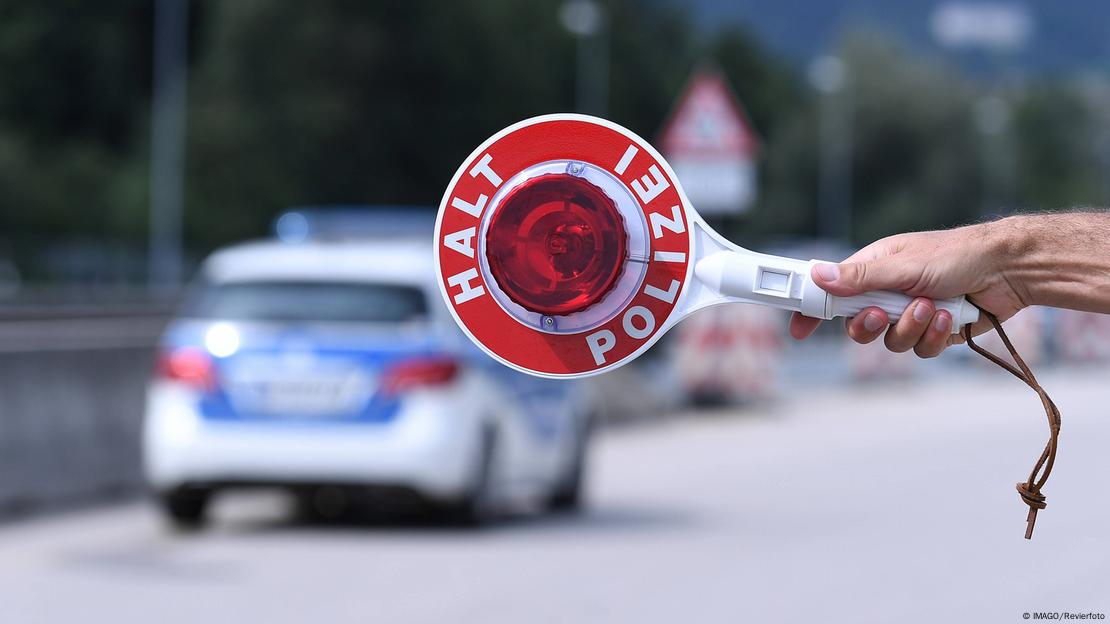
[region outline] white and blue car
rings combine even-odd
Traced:
[[[308,497],[322,488],[346,488],[418,498],[467,521],[480,522],[515,499],[540,500],[552,508],[576,509],[582,497],[584,467],[594,414],[588,388],[577,383],[538,379],[508,370],[474,349],[455,327],[435,288],[430,240],[393,236],[389,239],[270,241],[243,244],[217,252],[205,262],[181,312],[165,332],[147,399],[143,439],[146,476],[168,518],[178,526],[200,526],[213,494],[232,487],[280,486]]]

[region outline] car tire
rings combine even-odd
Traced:
[[[584,484],[589,445],[594,426],[594,417],[587,417],[583,422],[575,441],[574,452],[574,457],[567,472],[562,478],[548,500],[548,510],[563,512],[575,512],[582,509],[584,502]]]
[[[492,498],[492,472],[496,449],[496,434],[492,427],[487,426],[482,431],[477,458],[474,465],[474,474],[470,491],[460,500],[448,506],[447,513],[449,521],[460,526],[479,527],[489,523],[494,517],[494,508]]]
[[[212,494],[211,489],[182,487],[162,493],[159,498],[163,514],[174,528],[181,530],[196,530],[202,528],[206,519],[206,513]]]
[[[295,499],[295,508],[298,519],[308,523],[323,523],[334,522],[352,514],[350,492],[343,487],[324,485],[314,485],[312,486],[298,486],[291,489]]]

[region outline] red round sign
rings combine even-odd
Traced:
[[[441,291],[458,324],[486,352],[514,368],[549,377],[573,377],[597,373],[628,361],[655,341],[668,326],[689,275],[691,248],[690,226],[676,178],[661,156],[638,136],[610,122],[581,115],[549,115],[516,123],[484,142],[457,171],[441,202],[436,228],[436,272]],[[526,177],[524,171],[591,170],[611,202],[593,202],[600,205],[618,204],[634,212],[636,223],[622,226],[642,230],[640,246],[624,247],[624,239],[596,233],[622,220],[567,207],[565,215],[546,209],[560,236],[539,241],[540,248],[560,255],[571,289],[611,289],[618,278],[626,294],[572,291],[575,300],[590,306],[604,296],[612,297],[602,316],[576,325],[560,315],[573,305],[542,289],[541,279],[523,277],[502,289],[491,274],[490,245],[505,247],[506,237],[518,235],[501,224],[490,230],[491,218],[518,189],[541,188],[550,175]],[[523,274],[525,267],[503,266],[508,262],[535,260],[525,253],[494,256],[494,267],[505,275]],[[522,225],[518,214],[500,220],[528,235],[528,223]],[[559,278],[550,268],[537,261],[535,274],[545,279]],[[610,255],[625,255],[619,276],[612,271]],[[541,196],[536,205],[559,197],[557,188]],[[526,309],[516,305],[531,297],[540,303]],[[582,248],[598,255],[600,264],[583,255]],[[581,189],[588,200],[593,190]]]

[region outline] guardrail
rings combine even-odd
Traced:
[[[174,306],[170,301],[136,301],[108,304],[93,302],[60,304],[40,301],[0,303],[0,514],[17,512],[52,504],[99,498],[112,494],[135,492],[141,488],[139,437],[145,385],[150,373],[156,341]]]

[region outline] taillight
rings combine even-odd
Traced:
[[[388,394],[398,394],[414,388],[434,386],[448,383],[455,379],[459,371],[459,365],[457,361],[448,357],[431,356],[404,360],[391,365],[382,376],[381,386],[382,392]]]
[[[600,301],[617,284],[627,253],[627,236],[623,219],[613,200],[594,184],[580,177],[568,174],[547,174],[530,179],[510,191],[492,217],[486,235],[486,253],[491,274],[504,292],[514,301],[528,310],[546,315],[565,315],[581,311]]]
[[[215,385],[215,376],[212,358],[203,350],[198,348],[186,347],[163,351],[159,355],[156,368],[158,376],[164,379],[183,383],[204,391],[213,389]]]

